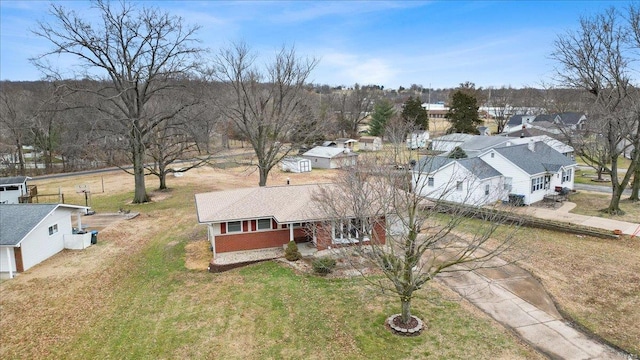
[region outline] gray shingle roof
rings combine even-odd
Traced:
[[[457,162],[462,166],[468,170],[480,179],[486,179],[502,175],[501,173],[489,165],[481,159],[476,157],[477,158],[472,158],[458,159]]]
[[[431,173],[454,161],[454,159],[449,158],[441,156],[423,156],[418,162],[414,168],[414,171],[417,172],[426,174]]]
[[[534,151],[529,150],[528,144],[501,147],[493,149],[497,152],[519,167],[530,175],[538,174],[550,171],[555,172],[564,166],[569,166],[576,163],[552,148],[543,142],[535,142],[535,146]]]
[[[6,177],[0,178],[0,185],[10,185],[21,184],[25,182],[25,181],[29,178],[25,176],[19,176],[15,177]]]
[[[11,246],[15,246],[19,244],[30,231],[59,206],[58,204],[5,204],[0,206],[0,245]]]
[[[562,113],[558,114],[563,124],[568,125],[574,125],[578,123],[580,119],[584,114],[585,113],[573,112],[564,112],[566,113]]]

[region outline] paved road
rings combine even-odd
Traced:
[[[612,189],[610,185],[595,185],[587,184],[575,183],[573,187],[577,190],[579,190],[596,192],[607,193],[605,194],[610,194],[612,193]],[[625,195],[629,195],[631,194],[631,190],[627,187],[624,192],[623,194]]]

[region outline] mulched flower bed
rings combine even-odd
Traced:
[[[402,323],[401,318],[401,314],[394,314],[389,317],[386,322],[387,326],[395,333],[399,335],[410,336],[415,336],[419,335],[424,328],[424,323],[418,318],[412,315],[408,324]]]

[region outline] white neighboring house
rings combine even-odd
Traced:
[[[78,229],[82,227],[81,216],[86,213],[88,207],[62,204],[5,204],[0,206],[0,276],[12,278],[17,271],[17,273],[25,271],[66,248],[79,249],[87,247],[91,244],[91,233],[81,234],[74,234],[72,226],[72,215],[77,214]]]
[[[362,151],[378,151],[382,150],[383,146],[382,140],[380,137],[374,136],[363,136],[358,140],[359,142],[359,150]]]
[[[0,178],[0,204],[16,204],[20,203],[20,197],[28,195],[27,181],[29,178],[25,176],[19,176],[17,177],[10,177]]]
[[[522,196],[525,206],[542,200],[547,195],[554,195],[558,193],[556,189],[569,188],[571,191],[574,187],[574,179],[577,163],[573,160],[558,152],[542,141],[536,142],[532,141],[526,144],[508,146],[492,149],[479,156],[485,162],[502,173],[505,178],[505,186],[509,186],[510,194]]]
[[[407,148],[413,150],[426,148],[428,143],[429,137],[429,131],[415,131],[407,135],[406,142]]]
[[[301,156],[304,158],[310,160],[312,168],[333,169],[350,166],[355,166],[357,162],[357,154],[347,149],[336,147],[329,147],[317,146],[306,152]]]
[[[311,166],[311,161],[308,159],[300,157],[286,157],[281,160],[281,167],[283,171],[297,173],[310,172],[312,167]]]
[[[448,201],[476,206],[482,206],[506,198],[502,174],[487,164],[479,158],[471,158],[457,159],[435,156],[422,157],[413,170],[413,187],[420,195],[429,199]]]
[[[429,199],[440,199],[473,205],[484,205],[498,200],[507,201],[512,195],[521,199],[523,205],[528,205],[543,200],[546,195],[557,195],[562,188],[574,189],[575,170],[577,166],[575,161],[565,156],[543,142],[539,141],[516,145],[509,143],[504,146],[490,149],[476,157],[461,159],[451,159],[444,157],[426,157],[420,160],[413,170],[413,183],[417,192]]]

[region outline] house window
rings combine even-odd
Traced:
[[[531,190],[532,193],[536,191],[541,190],[544,188],[545,182],[545,177],[543,176],[535,178],[534,177],[531,181],[532,185]]]
[[[434,187],[434,178],[432,177],[428,177],[428,186],[430,187]]]
[[[228,222],[227,225],[227,232],[230,233],[237,232],[241,232],[242,228],[241,225],[241,221],[235,221],[231,222]]]
[[[333,242],[337,244],[358,243],[361,237],[363,241],[367,241],[365,238],[366,232],[368,229],[368,222],[359,219],[353,218],[351,219],[347,219],[335,222],[334,225],[333,238]]]
[[[456,190],[458,191],[462,191],[463,187],[463,185],[462,181],[458,181],[456,184]]]
[[[512,189],[512,178],[508,177],[507,176],[504,180],[504,190],[509,191],[509,193]]]
[[[272,226],[272,223],[270,218],[265,218],[263,219],[258,219],[257,224],[257,229],[260,230],[271,230]]]
[[[55,224],[51,226],[48,228],[48,230],[50,236],[58,232],[58,228],[57,224]]]
[[[565,171],[564,169],[562,172],[562,183],[568,182],[571,181],[572,171],[572,169],[568,169],[568,170]]]
[[[490,187],[487,183],[485,186],[485,195],[487,196],[489,195]]]

